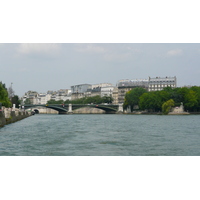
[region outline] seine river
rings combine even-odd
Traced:
[[[15,123],[6,126],[0,129],[0,155],[3,156],[200,156],[200,115],[174,116],[148,115],[136,115],[96,114],[52,115],[38,114]]]

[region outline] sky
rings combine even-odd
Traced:
[[[26,91],[33,90],[44,94],[49,90],[70,89],[71,85],[83,84],[112,83],[114,86],[120,79],[147,79],[149,76],[154,77],[177,76],[177,86],[192,85],[196,85],[200,86],[200,43],[0,43],[0,81],[6,84],[7,89],[11,84],[16,95],[21,97]]]

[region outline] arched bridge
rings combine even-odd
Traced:
[[[123,112],[123,108],[121,104],[120,105],[116,105],[106,104],[108,105],[102,104],[69,104],[44,104],[32,105],[28,104],[30,105],[24,105],[24,108],[27,109],[37,107],[44,107],[48,108],[53,109],[59,112],[59,114],[69,114],[74,112],[72,111],[80,108],[89,107],[105,110],[104,111],[107,113],[114,113]]]

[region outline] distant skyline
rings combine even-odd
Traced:
[[[177,76],[177,87],[188,85],[196,85],[200,86],[200,44],[191,43],[51,43],[4,43],[0,43],[0,72],[1,70],[0,81],[4,82],[7,88],[12,84],[15,94],[21,96],[30,89],[39,92],[46,92],[49,90],[70,89],[72,85],[84,84],[111,83],[114,85],[121,79],[147,79],[148,76],[153,77]]]

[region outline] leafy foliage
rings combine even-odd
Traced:
[[[24,104],[31,104],[31,101],[28,97],[24,102]]]
[[[11,100],[12,104],[15,104],[17,109],[18,107],[19,109],[20,102],[19,97],[16,95],[14,95],[14,98],[13,96]]]
[[[134,106],[138,106],[139,104],[139,99],[141,95],[147,92],[147,90],[143,88],[139,87],[135,88],[126,93],[125,97],[124,106],[125,110],[130,104],[131,108],[131,112],[132,110],[133,112]]]
[[[129,106],[134,106],[132,105],[138,104],[140,110],[147,110],[153,112],[159,112],[163,110],[162,108],[163,104],[167,102],[169,100],[173,100],[174,102],[174,106],[180,106],[182,102],[183,103],[185,110],[192,112],[200,112],[200,87],[196,86],[194,86],[190,88],[185,87],[181,88],[175,88],[173,89],[169,87],[165,88],[161,91],[157,91],[145,92],[140,95],[136,92],[139,89],[134,89],[126,93],[124,105],[125,108]]]
[[[171,107],[174,106],[174,101],[175,100],[171,99],[169,100],[164,103],[163,102],[162,109],[163,114],[167,115],[170,111]]]
[[[8,94],[5,84],[2,84],[2,82],[0,82],[0,101],[2,104],[2,106],[9,107],[13,106],[12,105],[8,97]]]
[[[63,104],[63,100],[61,100],[57,101],[52,99],[48,101],[47,104]]]

